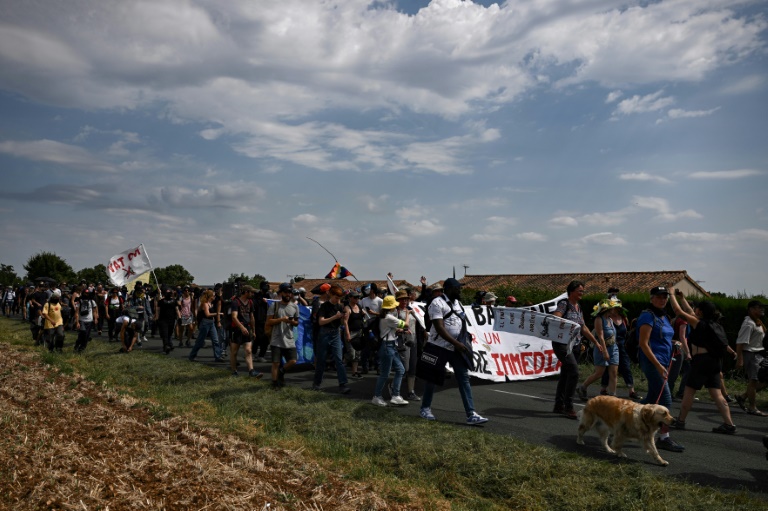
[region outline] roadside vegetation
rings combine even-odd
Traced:
[[[114,345],[93,341],[85,355],[49,354],[31,346],[27,324],[2,318],[0,322],[0,343],[11,345],[1,351],[6,359],[16,353],[39,361],[55,375],[70,378],[73,391],[60,397],[83,410],[101,405],[95,394],[74,392],[80,380],[131,402],[130,408],[141,411],[132,419],[164,440],[158,446],[173,442],[170,424],[189,424],[203,431],[211,431],[240,445],[282,453],[291,472],[284,476],[299,480],[307,492],[287,491],[275,483],[271,509],[307,509],[311,492],[337,490],[351,501],[349,509],[502,510],[697,510],[702,508],[725,510],[765,510],[766,503],[747,492],[727,492],[686,483],[653,474],[634,463],[595,460],[545,446],[531,445],[510,437],[401,416],[395,411],[290,387],[280,392],[270,391],[268,383],[232,377],[225,371],[139,351],[127,356],[117,354]],[[2,411],[6,439],[1,441],[0,508],[27,509],[83,509],[77,501],[67,502],[65,494],[48,503],[34,492],[41,482],[25,480],[14,467],[29,450],[25,439],[9,432],[14,419]],[[204,492],[214,490],[194,472],[184,469],[174,473],[174,479],[193,482],[200,500],[179,504],[174,508],[199,509],[204,501],[210,509],[239,508]],[[7,369],[0,376],[0,398],[12,400],[13,379],[21,370]],[[185,456],[192,459],[213,448],[206,443],[185,440]],[[88,470],[77,463],[94,464],[93,459],[65,460],[71,471]],[[243,470],[253,482],[267,473],[242,464]],[[125,469],[116,461],[107,477],[119,481]],[[128,466],[136,460],[115,450],[110,456]],[[35,501],[11,501],[11,495],[24,495],[25,484]],[[261,509],[265,496],[254,496],[250,508]],[[131,486],[139,497],[144,489],[141,480],[133,480]],[[327,500],[322,509],[343,509],[336,501]],[[731,393],[744,389],[742,383],[728,381]],[[132,503],[133,509],[150,508],[138,497]],[[64,426],[77,431],[82,425],[74,423]],[[63,460],[39,460],[61,466]],[[80,435],[90,435],[90,429],[81,429]],[[144,449],[152,455],[152,441]]]

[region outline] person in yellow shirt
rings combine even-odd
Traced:
[[[61,300],[61,293],[57,288],[42,309],[42,314],[44,321],[44,326],[43,337],[50,352],[56,351],[62,352],[64,340],[64,324],[61,309],[62,309]]]

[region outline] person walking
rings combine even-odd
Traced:
[[[404,400],[400,395],[400,387],[405,370],[397,350],[398,342],[409,329],[408,323],[398,317],[397,312],[398,303],[394,296],[389,295],[383,299],[379,321],[379,328],[381,339],[379,351],[379,367],[380,371],[375,388],[372,404],[379,406],[387,406],[387,402],[383,398],[383,389],[389,377],[390,370],[394,367],[395,373],[389,404],[398,406],[407,405],[408,401]]]
[[[650,307],[641,313],[637,321],[638,336],[640,350],[638,356],[641,369],[648,382],[648,391],[641,404],[655,403],[671,409],[672,400],[668,380],[673,354],[673,343],[672,339],[674,330],[665,312],[665,308],[669,298],[669,292],[665,286],[656,286],[650,290]],[[675,441],[670,437],[668,424],[661,424],[660,435],[656,443],[657,448],[675,452],[683,452],[685,447]]]
[[[764,315],[764,306],[759,300],[751,300],[747,306],[747,315],[743,321],[738,334],[736,343],[737,353],[737,368],[743,367],[748,381],[746,391],[734,397],[740,407],[749,414],[762,417],[767,417],[768,413],[758,410],[756,406],[756,392],[766,386],[766,382],[758,382],[758,372],[765,356],[764,347],[764,339],[766,331],[766,327],[762,319]]]
[[[348,382],[342,355],[343,348],[340,335],[341,326],[346,317],[340,300],[344,294],[343,288],[337,284],[333,284],[328,291],[329,299],[320,305],[318,313],[319,334],[315,346],[315,372],[313,381],[312,390],[319,391],[323,380],[327,356],[329,352],[336,366],[339,389],[342,394],[347,394],[351,392]]]
[[[195,343],[190,352],[188,357],[190,361],[194,361],[200,349],[204,347],[206,338],[210,335],[214,356],[214,362],[223,362],[221,347],[215,322],[218,318],[218,314],[212,308],[212,304],[214,300],[214,292],[208,288],[201,295],[197,321],[198,325],[198,335]]]
[[[272,388],[276,390],[284,386],[284,378],[285,372],[290,370],[297,362],[297,353],[293,329],[299,325],[299,307],[292,299],[292,287],[290,283],[284,282],[279,285],[278,291],[280,300],[272,303],[269,307],[265,324],[267,328],[272,330],[270,339]],[[284,358],[285,364],[281,363]]]
[[[432,322],[427,343],[447,352],[446,362],[450,363],[454,371],[466,416],[466,424],[471,425],[478,425],[488,422],[487,418],[480,416],[475,410],[472,392],[469,378],[469,367],[465,355],[471,355],[470,348],[461,341],[462,334],[466,334],[466,317],[460,300],[461,290],[461,284],[454,278],[448,278],[443,283],[442,292],[433,298],[428,308],[428,316]],[[437,420],[431,409],[436,384],[427,380],[421,404],[420,417],[432,421]]]
[[[231,318],[232,336],[230,346],[230,365],[233,376],[238,376],[237,365],[237,356],[241,345],[244,350],[244,357],[249,376],[259,379],[264,375],[253,367],[252,346],[252,342],[254,338],[253,328],[254,322],[253,305],[251,297],[255,290],[252,286],[248,285],[241,286],[240,295],[232,300],[231,309]]]
[[[617,300],[603,300],[596,305],[592,315],[595,319],[593,334],[597,342],[594,346],[593,358],[594,362],[594,372],[586,378],[582,385],[576,388],[576,392],[582,400],[587,401],[587,389],[592,383],[601,379],[606,371],[609,376],[607,395],[615,396],[619,361],[619,352],[616,340],[616,327],[614,321],[618,316],[617,310],[621,307],[621,301]]]
[[[581,338],[574,343],[570,344],[552,343],[553,350],[561,365],[561,369],[556,389],[554,412],[575,421],[578,417],[573,407],[573,396],[578,384],[579,372],[578,357],[581,351]],[[596,341],[585,325],[583,314],[579,302],[585,291],[584,283],[578,280],[572,280],[566,288],[567,298],[560,300],[553,315],[575,322],[581,326],[581,335],[596,345]]]
[[[722,358],[727,352],[728,341],[724,330],[718,322],[719,314],[711,301],[699,301],[692,309],[681,291],[677,290],[670,298],[675,314],[685,317],[692,329],[688,340],[692,352],[691,367],[686,384],[680,412],[672,426],[678,429],[685,429],[685,420],[692,406],[696,391],[706,386],[712,399],[723,419],[723,424],[712,429],[714,433],[733,434],[737,431],[732,420],[729,407],[721,391],[722,381],[721,376]],[[680,304],[676,298],[680,297]]]

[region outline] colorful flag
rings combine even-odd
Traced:
[[[325,277],[327,279],[335,279],[339,278],[341,265],[337,261],[332,269]]]
[[[355,276],[351,272],[344,267],[340,265],[337,261],[332,269],[325,277],[327,279],[343,279],[349,276]]]
[[[143,244],[116,255],[111,258],[107,267],[107,274],[111,282],[116,286],[122,286],[135,280],[141,275],[152,270],[151,264],[144,248]]]

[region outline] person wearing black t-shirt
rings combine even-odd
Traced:
[[[236,298],[232,300],[231,309],[231,318],[232,336],[230,344],[230,363],[233,377],[238,375],[237,366],[237,355],[241,344],[244,349],[244,356],[247,368],[250,376],[259,379],[264,375],[253,368],[252,347],[252,342],[254,337],[253,326],[255,322],[251,297],[255,290],[251,285],[242,286],[240,295]]]
[[[172,290],[169,288],[163,292],[163,296],[155,308],[154,321],[157,326],[163,345],[163,350],[166,355],[174,349],[173,342],[173,337],[174,327],[176,323],[181,317],[180,308]]]
[[[330,353],[336,365],[339,387],[342,394],[348,394],[351,390],[347,385],[348,381],[342,355],[343,346],[340,335],[340,329],[346,317],[341,301],[344,291],[341,286],[334,284],[329,291],[329,300],[320,305],[318,316],[319,334],[315,343],[315,372],[312,390],[319,390],[322,383],[325,366],[326,354]]]

